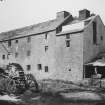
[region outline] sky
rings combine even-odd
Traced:
[[[56,13],[64,10],[69,12],[74,16],[78,16],[78,11],[83,9],[87,9],[91,11],[91,13],[96,13],[94,14],[100,15],[101,18],[105,25],[105,0],[2,0],[4,1],[0,2],[0,32],[3,32],[19,28],[35,24],[50,20],[56,18]]]

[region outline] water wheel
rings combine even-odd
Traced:
[[[17,92],[16,83],[16,81],[14,79],[10,78],[6,78],[6,91],[8,94],[15,93]]]
[[[34,88],[36,92],[37,91],[39,90],[38,85],[36,80],[32,74],[26,74],[25,78],[26,76],[26,80],[27,88]]]
[[[7,85],[9,91],[14,93],[18,92],[16,93],[20,93],[24,92],[25,88],[26,88],[25,83],[26,85],[25,77],[23,69],[20,65],[15,63],[12,63],[8,65],[8,72],[9,70],[8,74],[9,76],[7,77],[9,77]]]

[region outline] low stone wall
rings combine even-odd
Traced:
[[[94,90],[98,88],[103,88],[105,88],[105,80],[101,80],[101,87],[100,86],[100,84],[96,85],[97,86],[93,86],[90,84],[90,80],[85,80],[77,82],[66,81],[60,80],[42,80],[38,81],[38,83],[39,87],[42,92],[50,92],[57,93],[55,92],[60,92],[64,91],[62,92],[69,91],[77,91],[75,90],[79,91]]]
[[[39,87],[41,91],[46,92],[56,92],[65,91],[76,90],[80,89],[78,90],[83,90],[86,88],[84,87],[83,86],[81,83],[74,83],[70,81],[56,80],[40,80],[42,81],[38,81]]]

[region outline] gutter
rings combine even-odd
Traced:
[[[73,34],[80,33],[84,32],[84,29],[79,29],[81,30],[75,30],[62,32],[58,34],[55,35],[57,36],[61,36],[67,34]]]
[[[30,36],[38,35],[46,33],[53,31],[57,30],[56,29],[52,29],[54,30],[51,30],[39,33],[31,34],[23,36],[19,36],[21,37],[17,36],[16,38],[16,36],[13,38],[6,38],[8,39],[4,38],[4,40],[0,40],[0,42],[5,42],[6,41],[18,39],[23,38]]]

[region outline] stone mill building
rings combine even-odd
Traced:
[[[13,30],[6,32],[2,32],[0,35],[0,66],[2,67],[10,63],[17,63],[21,65],[27,74],[28,73],[32,73],[35,77],[35,78],[39,80],[42,79],[60,79],[72,81],[77,81],[85,79],[89,77],[87,73],[87,68],[88,63],[92,62],[100,53],[104,53],[105,49],[105,28],[103,23],[99,15],[91,14],[89,10],[85,9],[79,11],[79,16],[77,17],[71,16],[73,15],[68,12],[64,11],[60,12],[57,13],[56,18],[56,19],[41,23],[14,30]]]

